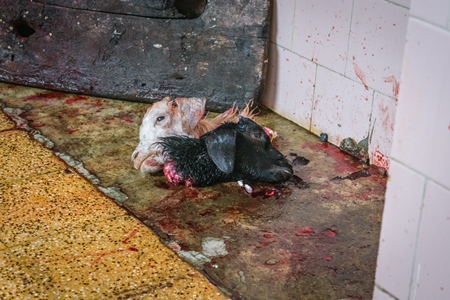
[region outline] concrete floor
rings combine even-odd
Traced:
[[[4,104],[4,112],[16,122],[18,129],[12,129],[8,120],[0,133],[2,140],[0,148],[2,170],[0,174],[1,217],[0,250],[1,259],[0,296],[13,299],[32,294],[62,296],[66,293],[72,298],[83,293],[91,295],[83,298],[150,298],[185,299],[196,298],[219,299],[225,297],[211,283],[219,287],[227,297],[237,299],[371,299],[373,287],[386,177],[381,170],[365,165],[276,114],[262,110],[256,121],[278,132],[274,145],[293,162],[298,181],[275,185],[251,183],[254,191],[251,195],[233,182],[202,188],[177,187],[169,185],[162,174],[143,177],[132,165],[130,157],[138,142],[138,127],[149,104],[127,102],[62,93],[0,83],[0,102]],[[42,145],[29,138],[28,134],[41,141]]]
[[[199,272],[178,257],[169,249],[144,225],[98,190],[75,170],[30,136],[28,132],[18,128],[0,111],[0,295],[0,299],[154,299],[228,299]]]

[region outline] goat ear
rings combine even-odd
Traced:
[[[229,174],[233,171],[234,167],[235,158],[236,142],[236,131],[224,129],[220,130],[213,131],[205,137],[205,141],[207,149],[207,153],[219,170],[227,174]]]

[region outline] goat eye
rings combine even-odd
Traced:
[[[160,116],[158,117],[157,117],[156,121],[159,122],[160,122],[166,118],[164,116]]]
[[[257,139],[261,139],[262,136],[260,132],[252,132],[251,136],[253,137],[251,138]]]

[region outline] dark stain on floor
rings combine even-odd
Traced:
[[[256,121],[278,132],[278,137],[273,143],[294,165],[295,176],[291,182],[276,185],[270,184],[249,183],[252,192],[234,182],[203,188],[197,188],[169,185],[162,174],[143,176],[132,166],[131,155],[138,142],[138,129],[148,104],[105,99],[42,90],[7,84],[0,84],[0,102],[10,109],[4,112],[24,118],[34,132],[54,141],[53,151],[70,155],[75,161],[83,163],[84,167],[99,180],[99,185],[122,193],[127,197],[117,197],[116,201],[159,235],[165,243],[181,256],[193,264],[231,297],[237,299],[371,299],[373,288],[386,181],[385,173],[378,169],[364,164],[289,121],[263,108]]]

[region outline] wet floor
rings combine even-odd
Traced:
[[[0,101],[7,107],[6,112],[30,130],[56,153],[88,178],[94,184],[156,233],[167,246],[198,269],[229,296],[238,299],[371,299],[374,279],[386,180],[385,174],[375,167],[368,167],[303,129],[273,113],[262,109],[257,118],[258,123],[269,127],[279,134],[274,144],[294,165],[296,180],[283,184],[250,184],[253,190],[251,194],[234,182],[203,188],[178,187],[169,185],[163,175],[143,176],[133,168],[130,156],[138,143],[138,127],[149,104],[119,101],[29,88],[7,84],[0,84]]]

